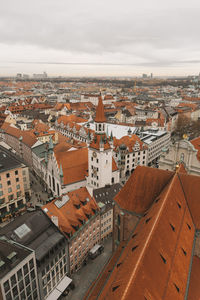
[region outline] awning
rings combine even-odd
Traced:
[[[69,285],[72,281],[73,280],[66,276],[61,280],[61,281],[55,288],[52,292],[46,299],[47,300],[57,300],[64,291]]]

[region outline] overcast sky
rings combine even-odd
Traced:
[[[14,75],[18,72],[30,74],[46,71],[50,75],[109,75],[122,76],[139,75],[152,72],[156,75],[179,75],[198,74],[200,70],[200,0],[141,0],[137,1],[131,0],[31,0],[7,0],[1,2],[0,15],[0,75]]]

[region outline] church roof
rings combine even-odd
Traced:
[[[115,200],[119,205],[123,209],[140,214],[144,213],[149,207],[152,203],[156,196],[158,196],[163,188],[169,181],[172,177],[174,173],[169,171],[162,170],[154,168],[146,167],[142,166],[138,166],[132,174],[127,182],[115,198]]]
[[[102,122],[106,122],[106,118],[104,112],[104,108],[102,98],[100,95],[97,107],[96,112],[95,122],[101,123]]]
[[[122,250],[121,243],[114,254],[115,262],[114,266],[111,261],[104,269],[84,299],[90,300],[99,299],[120,300],[143,299],[150,300],[167,299],[173,299],[180,300],[184,299],[188,292],[188,299],[195,300],[199,299],[199,270],[200,262],[199,258],[193,256],[193,246],[195,235],[195,231],[198,227],[198,219],[195,220],[199,211],[197,200],[198,196],[198,186],[200,183],[200,177],[188,175],[184,173],[180,169],[175,172],[170,172],[162,170],[156,170],[159,172],[148,172],[148,168],[138,167],[137,180],[136,182],[134,176],[131,177],[138,189],[142,189],[146,183],[142,178],[146,168],[147,173],[146,177],[147,185],[150,189],[150,182],[155,193],[152,197],[152,192],[144,189],[153,200],[143,216],[139,220],[130,237]],[[153,188],[158,182],[160,186],[160,191]],[[127,196],[130,201],[134,201],[130,192]],[[155,176],[155,181],[150,180],[149,175]],[[190,277],[191,260],[193,259],[192,271]],[[132,187],[134,195],[139,195],[134,191],[134,184]],[[119,249],[118,257],[116,259],[116,254]],[[188,282],[189,284],[189,293],[188,290]]]

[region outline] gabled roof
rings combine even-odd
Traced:
[[[110,149],[111,147],[108,139],[106,135],[107,134],[103,134],[101,135],[95,134],[94,138],[93,139],[90,144],[90,148],[96,149],[98,150],[100,149],[100,145],[102,141],[102,144],[105,150]]]
[[[200,162],[200,137],[198,137],[192,140],[190,140],[190,142],[195,148],[198,152],[197,153],[197,158]]]
[[[85,187],[73,191],[62,196],[68,197],[68,201],[64,205],[59,208],[57,207],[56,203],[63,200],[56,199],[42,207],[48,209],[47,214],[50,218],[53,216],[59,217],[58,218],[59,229],[65,233],[70,233],[74,234],[76,231],[75,227],[78,227],[77,231],[82,225],[82,221],[88,221],[88,215],[96,215],[94,210],[98,211],[99,207],[93,197],[91,197],[89,193]],[[77,207],[76,209],[76,205],[81,205]]]
[[[72,114],[68,116],[60,116],[57,121],[59,125],[62,121],[64,125],[65,125],[70,122],[81,123],[87,122],[87,119],[82,118]]]
[[[60,164],[62,164],[63,174],[63,181],[64,185],[66,185],[85,180],[86,172],[88,168],[88,149],[86,148],[82,148],[77,150],[69,151],[59,151],[55,153],[56,161],[57,159],[58,166],[60,169]]]
[[[133,147],[134,147],[136,142],[138,142],[140,147],[140,150],[145,149],[147,149],[147,147],[141,140],[137,135],[134,134],[130,136],[124,136],[120,139],[118,139],[114,138],[114,142],[115,150],[118,149],[116,148],[123,144],[127,147],[129,152],[133,152]]]
[[[174,174],[173,172],[147,167],[141,166],[137,166],[137,167],[128,180],[124,186],[115,198],[115,200],[119,206],[123,209],[140,214],[145,212],[149,208],[156,196],[158,196],[164,187],[170,180]]]
[[[185,299],[188,283],[188,275],[190,271],[191,258],[193,254],[193,245],[195,233],[195,226],[187,198],[187,191],[184,190],[185,186],[181,178],[183,175],[184,179],[186,174],[177,172],[176,173],[170,172],[174,175],[163,187],[158,195],[154,195],[152,204],[150,207],[139,221],[128,241],[126,246],[118,252],[118,259],[115,259],[115,265],[110,261],[105,270],[99,277],[97,282],[93,286],[84,299],[91,300],[97,299],[122,300],[142,299],[153,300],[158,300],[162,299],[167,300],[172,299],[181,300]],[[200,273],[198,270],[200,264],[198,259],[194,258],[194,265],[192,270],[195,274],[191,273],[192,286],[189,290],[190,299],[195,300],[199,299],[199,290],[197,278]],[[192,193],[190,200],[192,203],[193,197]],[[136,186],[141,189],[142,185]],[[199,182],[200,184],[200,178],[197,176]],[[145,185],[145,180],[141,183]]]
[[[199,257],[195,255],[193,258],[192,267],[191,273],[190,282],[188,293],[188,300],[199,300],[200,298],[200,291],[199,287],[200,281],[200,259]]]
[[[98,123],[105,122],[106,122],[106,118],[104,112],[104,108],[102,98],[100,95],[97,107],[96,112],[95,122],[100,122]]]

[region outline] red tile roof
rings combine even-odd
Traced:
[[[103,135],[97,134],[96,133],[93,139],[90,144],[90,146],[91,148],[99,150],[100,148],[100,143],[102,139],[103,143],[103,146],[105,150],[110,149],[111,147],[109,141],[109,140],[106,135],[107,134],[101,134]]]
[[[197,153],[197,158],[200,162],[200,137],[198,137],[190,141],[195,148],[198,152]]]
[[[109,264],[106,269],[109,268],[110,276],[107,275],[106,280],[99,285],[96,283],[85,299],[90,300],[98,299],[103,300],[109,299],[110,300],[125,300],[139,299],[158,300],[163,299],[167,300],[171,299],[182,300],[184,299],[188,281],[188,274],[190,270],[190,265],[195,231],[195,227],[188,207],[187,198],[183,189],[184,186],[180,180],[179,176],[185,176],[181,173],[173,173],[173,177],[164,185],[162,190],[158,195],[154,194],[154,201],[148,210],[138,223],[129,240],[127,245],[118,257],[118,261],[113,266]],[[196,285],[194,294],[199,295]],[[141,184],[136,188],[142,188]],[[198,276],[199,271],[196,271],[196,275]],[[195,300],[200,298],[190,298]],[[154,181],[154,185],[158,184]],[[141,183],[145,184],[145,181]]]
[[[81,123],[87,122],[87,119],[82,118],[72,114],[68,116],[60,116],[57,121],[59,125],[61,122],[65,125],[70,122]]]
[[[135,170],[119,193],[115,196],[115,200],[119,205],[123,209],[133,212],[138,213],[144,213],[150,206],[155,198],[155,197],[159,195],[163,188],[170,180],[173,176],[173,172],[147,167],[141,166],[137,166]]]
[[[133,148],[136,142],[138,142],[140,146],[140,150],[145,149],[147,149],[147,145],[146,147],[145,145],[140,139],[137,135],[134,134],[130,136],[124,136],[120,139],[118,139],[114,138],[114,143],[115,149],[116,151],[118,147],[123,144],[126,145],[129,151],[129,152],[133,152]]]
[[[55,202],[60,200],[54,200],[50,203],[49,203],[42,207],[42,209],[47,208],[48,210],[47,214],[50,218],[53,216],[57,216],[58,218],[58,222],[60,230],[65,234],[69,233],[74,234],[77,230],[73,227],[78,225],[79,229],[82,225],[82,224],[80,220],[84,220],[87,221],[88,219],[88,215],[92,215],[91,216],[95,215],[95,211],[94,210],[98,211],[99,209],[98,205],[96,203],[95,198],[91,197],[89,193],[85,187],[84,187],[71,192],[65,194],[69,197],[69,201],[60,208],[58,208],[55,204]],[[75,205],[80,205],[80,208],[76,208]]]
[[[97,107],[96,112],[95,122],[101,122],[99,123],[103,122],[106,122],[106,118],[104,112],[104,108],[102,98],[100,95]]]
[[[63,183],[66,185],[85,180],[86,172],[88,168],[88,149],[86,148],[82,148],[77,150],[69,151],[63,151],[65,152],[60,151],[56,152],[55,155],[59,167],[60,169],[60,164],[62,164],[63,174]]]
[[[190,279],[190,283],[188,292],[188,296],[187,300],[199,300],[200,298],[200,287],[199,289],[200,283],[200,258],[198,256],[194,256],[193,259],[192,265],[192,269]]]

